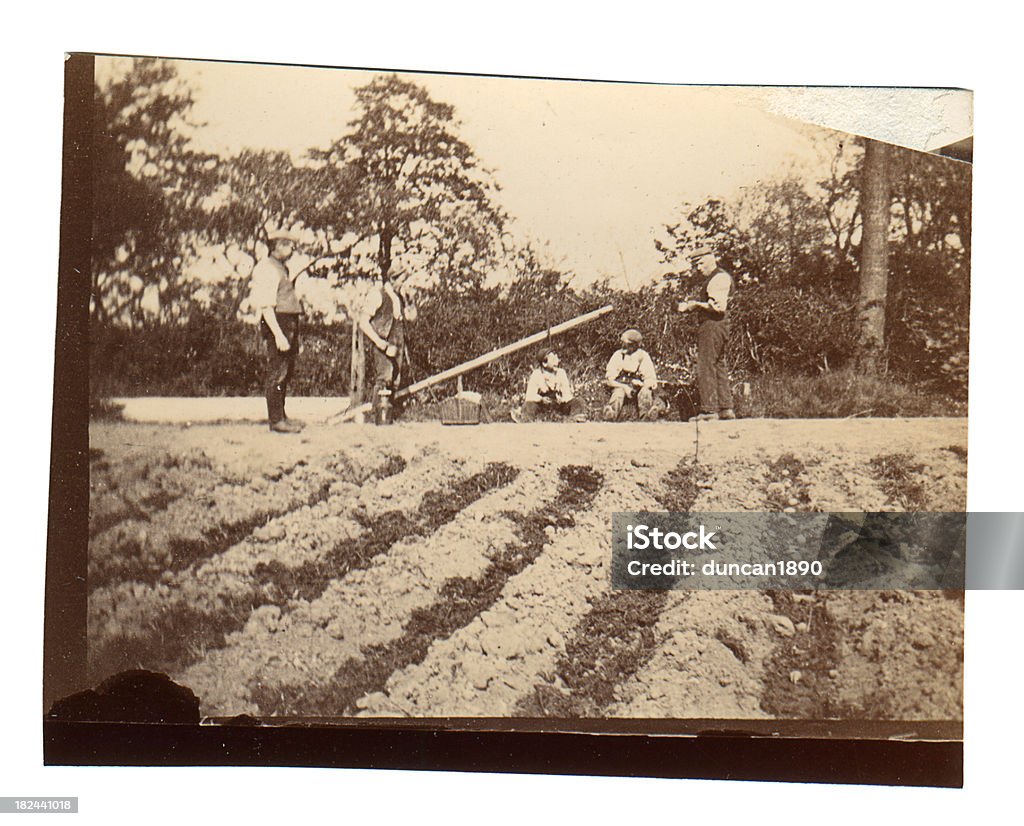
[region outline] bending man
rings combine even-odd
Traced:
[[[359,327],[373,346],[373,366],[374,378],[372,404],[375,411],[380,403],[381,390],[393,393],[400,385],[405,352],[405,321],[415,321],[416,311],[414,305],[405,302],[386,273],[382,273],[378,281],[368,295],[359,322]]]

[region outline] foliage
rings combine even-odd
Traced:
[[[792,405],[767,393],[762,409],[840,411],[864,405],[880,416],[894,387],[915,388],[893,404],[899,411],[932,409],[912,396],[920,388],[961,402],[966,398],[969,297],[970,165],[894,147],[890,166],[892,199],[886,341],[888,374],[876,387],[850,384],[845,371],[855,353],[862,152],[858,142],[834,145],[828,177],[811,183],[795,175],[746,187],[735,197],[685,205],[653,240],[667,271],[661,282],[626,292],[602,283],[574,288],[571,274],[543,266],[532,248],[507,249],[504,232],[509,218],[496,203],[497,184],[459,134],[453,106],[433,100],[423,87],[394,75],[380,75],[356,90],[358,116],[331,146],[298,159],[281,152],[246,150],[228,158],[203,155],[189,143],[192,96],[168,62],[142,58],[122,77],[95,89],[95,219],[90,357],[93,396],[148,394],[248,394],[260,392],[263,354],[256,330],[241,320],[251,267],[265,251],[265,233],[271,226],[300,230],[310,254],[327,255],[335,298],[347,308],[359,297],[353,281],[404,271],[419,288],[420,319],[409,332],[411,379],[427,376],[607,303],[615,309],[597,321],[559,337],[552,343],[580,384],[601,396],[603,368],[625,328],[638,327],[662,377],[685,385],[694,379],[696,321],[675,311],[677,300],[698,295],[704,280],[691,269],[689,255],[697,244],[710,243],[738,282],[729,306],[733,325],[730,365],[735,381],[785,375],[794,387]],[[352,309],[342,315],[309,318],[294,393],[337,394],[348,390]],[[466,384],[502,399],[514,399],[546,343],[473,372]],[[508,284],[487,287],[485,278],[501,259],[515,273]],[[191,275],[201,258],[219,277],[202,283]],[[825,394],[816,407],[811,394]]]
[[[320,166],[320,182],[327,194],[320,205],[320,223],[349,227],[355,236],[349,270],[352,275],[373,277],[401,270],[416,275],[420,284],[438,283],[444,290],[479,284],[498,254],[506,216],[492,199],[498,188],[466,142],[457,136],[454,107],[434,101],[422,87],[393,75],[381,75],[356,91],[360,116],[350,124],[352,130],[326,150],[310,152]]]
[[[93,241],[91,308],[93,320],[134,325],[145,316],[144,303],[147,295],[165,320],[187,314],[191,288],[179,276],[189,255],[195,253],[195,228],[204,225],[201,203],[211,189],[215,158],[193,151],[187,139],[188,116],[193,104],[190,90],[179,82],[173,64],[150,58],[135,60],[126,75],[94,90]]]
[[[213,310],[194,310],[188,325],[152,325],[136,330],[110,326],[95,327],[90,345],[92,395],[100,397],[163,395],[174,396],[246,396],[262,394],[265,350],[257,328],[236,318],[227,318]],[[302,350],[299,357],[299,369],[288,391],[295,395],[337,395],[347,392],[350,358],[351,328],[344,325],[306,325],[300,332]]]
[[[733,301],[743,354],[736,360],[756,372],[781,369],[800,374],[844,365],[857,349],[856,309],[861,228],[859,199],[863,157],[858,145],[837,145],[829,177],[810,186],[794,178],[765,182],[746,189],[733,201],[710,199],[699,205],[683,204],[678,221],[666,225],[654,241],[664,264],[675,269],[665,274],[664,282],[680,292],[695,295],[703,281],[691,268],[688,256],[699,244],[711,244],[722,265],[738,278]],[[966,398],[970,275],[971,165],[898,147],[890,147],[891,209],[886,327],[887,367],[900,381],[920,384],[961,398]]]

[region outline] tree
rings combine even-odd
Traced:
[[[180,277],[188,256],[196,251],[186,240],[191,229],[202,223],[201,202],[212,189],[215,159],[190,149],[188,137],[188,116],[193,104],[190,90],[181,82],[172,63],[147,57],[133,61],[126,73],[103,86],[97,85],[94,92],[93,227],[91,310],[95,321],[113,320],[133,324],[141,318],[145,295],[154,294],[159,311],[172,314],[189,287]]]
[[[320,213],[316,206],[323,197],[319,172],[307,166],[296,165],[287,152],[247,149],[219,164],[216,176],[216,189],[208,199],[209,212],[199,234],[207,245],[219,248],[222,259],[231,269],[222,280],[210,289],[212,301],[227,310],[232,317],[237,313],[247,293],[246,285],[252,266],[259,257],[269,229],[303,227],[314,231],[323,251],[330,248],[334,230],[316,226]]]
[[[498,188],[489,171],[481,167],[471,147],[457,136],[453,106],[433,101],[425,89],[395,75],[384,75],[355,90],[360,116],[350,124],[352,131],[325,150],[310,153],[321,166],[325,196],[317,206],[319,224],[350,228],[357,240],[350,258],[350,274],[369,276],[406,269],[424,282],[457,288],[481,282],[498,255],[506,216],[493,200]]]
[[[860,326],[858,362],[862,369],[874,373],[881,368],[885,347],[885,319],[888,283],[888,257],[890,214],[889,145],[872,139],[865,139],[865,152],[862,171],[861,200],[861,212],[863,216],[863,230],[860,254],[860,277],[858,307]]]

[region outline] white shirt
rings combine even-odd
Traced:
[[[283,274],[287,275],[287,270],[284,264],[271,256],[267,256],[259,261],[255,266],[252,272],[251,279],[250,304],[258,312],[268,307],[275,307],[277,303],[278,288]]]
[[[543,400],[545,391],[555,390],[557,402],[563,403],[572,401],[574,397],[572,385],[565,370],[559,367],[552,371],[537,367],[531,374],[528,381],[525,398],[525,402],[538,402]]]
[[[658,380],[654,364],[648,353],[642,349],[638,349],[631,354],[624,349],[618,349],[612,356],[608,363],[606,370],[606,377],[608,381],[615,381],[622,372],[639,373],[643,380],[643,387],[653,389],[657,387]]]
[[[732,278],[727,272],[720,270],[712,276],[707,286],[707,290],[708,302],[712,310],[721,314],[725,314],[732,283]]]

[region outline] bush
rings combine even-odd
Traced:
[[[172,396],[247,396],[261,393],[265,360],[265,345],[254,325],[205,311],[193,312],[188,324],[163,324],[134,329],[95,325],[90,330],[91,392],[94,397],[167,395]],[[325,325],[312,322],[303,325],[300,335],[302,347],[298,370],[289,392],[295,395],[342,395],[348,392],[351,351],[351,328],[346,325]]]
[[[819,371],[845,367],[856,353],[857,334],[856,319],[852,304],[838,295],[811,291],[793,287],[769,287],[761,285],[739,290],[733,306],[733,338],[740,350],[739,363],[752,375],[778,371],[795,374],[812,374]]]
[[[947,337],[930,345],[921,325],[920,297],[902,295],[891,324],[890,377],[868,378],[853,372],[857,330],[852,302],[838,293],[821,293],[793,286],[738,286],[732,304],[733,331],[728,356],[734,381],[751,380],[756,389],[748,414],[762,416],[936,415],[963,412],[965,395],[958,381],[966,378],[966,336],[951,326]],[[553,346],[592,409],[604,404],[603,370],[624,329],[639,328],[662,377],[678,388],[694,384],[697,320],[677,313],[674,305],[687,293],[679,287],[651,286],[625,293],[600,284],[574,292],[553,272],[500,288],[426,291],[419,302],[419,320],[409,327],[409,382],[421,379],[609,303],[614,309],[598,320],[477,369],[465,377],[465,386],[511,405],[519,403],[530,371],[544,352]],[[94,325],[90,333],[92,397],[151,395],[258,395],[261,391],[265,347],[254,326],[207,309],[195,309],[187,324],[163,324],[130,329]],[[336,395],[348,393],[352,325],[308,321],[303,325],[303,351],[289,392],[295,395]],[[451,383],[422,395],[424,405],[451,394]]]

